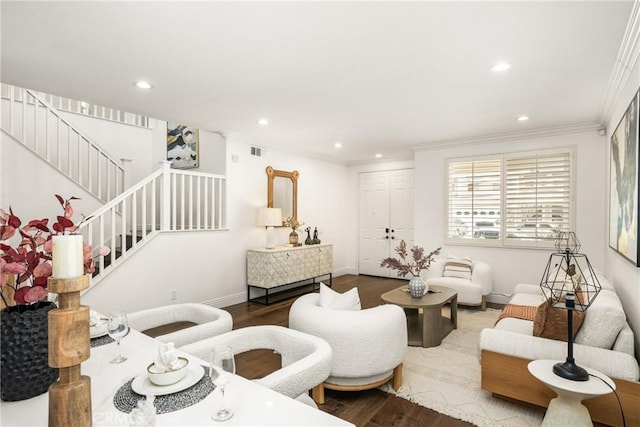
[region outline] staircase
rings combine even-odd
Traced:
[[[44,95],[28,89],[2,84],[2,117],[1,126],[2,130],[60,172],[72,180],[103,203],[123,192],[126,187],[127,176],[121,162],[115,159],[90,138],[67,120],[44,99]]]
[[[195,231],[218,230],[226,228],[226,213],[223,208],[226,190],[226,177],[219,175],[171,169],[170,162],[165,162],[161,168],[130,188],[95,212],[79,228],[86,242],[93,247],[97,268],[92,281],[92,287],[99,283],[106,275],[131,256],[160,232],[179,231]],[[110,248],[111,252],[106,256],[98,256],[98,248],[103,246]]]
[[[94,142],[66,120],[45,100],[46,96],[30,90],[2,84],[2,130],[16,142],[21,144],[101,201],[103,205],[83,222],[77,231],[84,236],[84,241],[91,245],[96,263],[96,270],[91,281],[91,290],[120,265],[132,256],[160,232],[221,230],[226,228],[226,177],[220,175],[172,169],[169,162],[163,162],[162,167],[129,188],[125,188],[127,178],[123,166]],[[110,249],[109,255],[99,256],[99,248],[104,246]]]

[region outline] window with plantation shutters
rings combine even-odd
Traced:
[[[572,157],[569,149],[537,152],[505,155],[505,244],[522,244],[547,247],[552,244],[560,231],[572,231]]]
[[[474,239],[487,239],[496,240],[500,238],[501,184],[501,158],[492,157],[457,160],[450,161],[448,165],[448,238],[469,240]]]
[[[486,157],[451,159],[447,160],[448,182],[447,222],[446,239],[448,243],[460,243],[502,246],[539,247],[552,247],[555,239],[560,231],[571,231],[573,227],[573,150],[568,148],[534,152],[505,154]]]

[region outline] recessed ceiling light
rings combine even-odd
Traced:
[[[342,148],[342,143],[338,142],[337,141],[334,145],[335,148]]]
[[[375,158],[382,158],[382,154],[378,153],[376,155],[375,153]]]
[[[524,122],[529,120],[529,117],[525,115],[521,115],[523,116],[520,116],[516,119],[520,122]]]
[[[259,118],[258,124],[262,126],[265,126],[269,124],[269,123],[268,119],[264,118],[260,119]]]
[[[135,83],[135,86],[141,89],[151,89],[152,87],[152,86],[149,82],[145,81],[139,81]]]
[[[507,70],[511,68],[511,64],[507,62],[502,61],[497,63],[490,68],[490,71],[495,72],[502,72]]]

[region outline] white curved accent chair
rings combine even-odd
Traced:
[[[217,335],[227,332],[232,330],[233,319],[227,311],[207,305],[198,303],[184,303],[158,307],[134,312],[127,315],[129,326],[134,330],[142,331],[177,322],[190,322],[198,324],[193,326],[163,335],[154,338],[166,343],[173,342],[176,348]]]
[[[426,271],[424,278],[428,285],[438,285],[448,287],[456,290],[458,294],[457,301],[458,305],[480,306],[481,310],[486,310],[486,296],[492,292],[493,284],[492,270],[489,264],[482,261],[472,260],[472,267],[471,280],[457,277],[443,277],[444,266],[446,262],[446,258],[438,258],[433,261],[429,270]]]
[[[325,388],[335,390],[363,390],[377,387],[393,379],[393,387],[396,391],[402,384],[402,365],[407,347],[407,333],[406,316],[401,307],[393,305],[383,305],[361,310],[338,310],[319,307],[320,294],[314,293],[299,297],[292,305],[289,314],[289,327],[324,339],[329,343],[333,351],[333,359],[330,375],[324,382],[313,389],[312,396],[316,403],[322,404],[325,400],[324,392]]]
[[[250,350],[265,349],[273,350],[281,355],[281,368],[260,379],[254,381],[279,393],[317,407],[309,397],[307,392],[324,381],[329,376],[332,358],[332,349],[325,340],[302,332],[275,325],[262,325],[242,328],[181,347],[180,350],[193,355],[205,361],[209,361],[213,347],[225,345],[230,346],[236,355]]]

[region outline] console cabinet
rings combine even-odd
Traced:
[[[328,275],[331,287],[333,267],[333,244],[319,244],[296,247],[283,246],[272,249],[251,249],[247,251],[247,284],[248,300],[260,302],[269,303],[269,296],[280,292],[273,292],[274,289],[295,283],[311,279],[312,285],[316,283],[316,278]],[[259,296],[252,298],[252,288],[257,288],[265,290]]]

